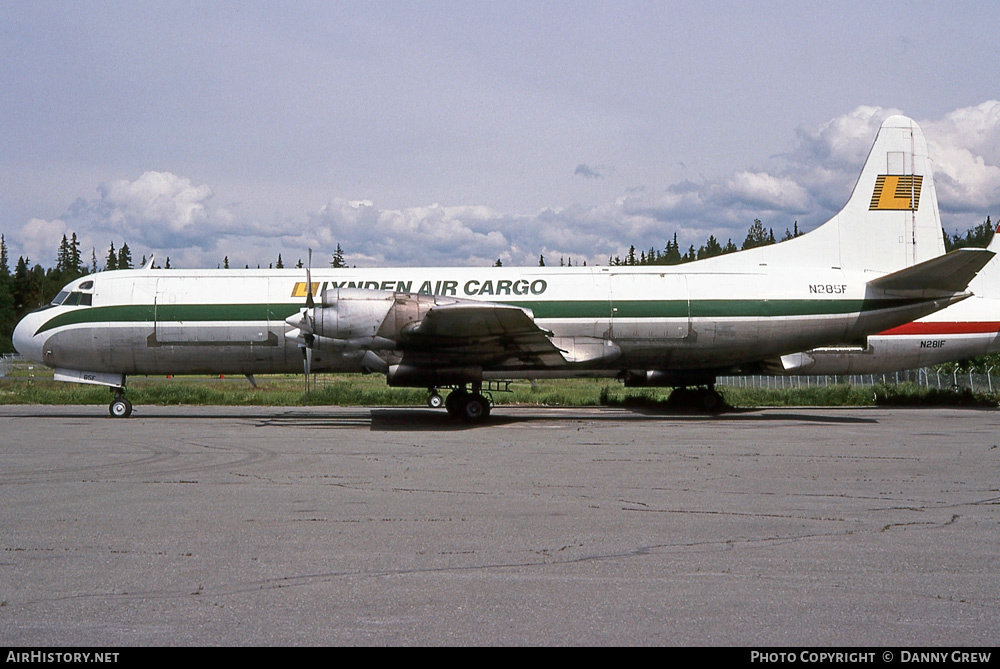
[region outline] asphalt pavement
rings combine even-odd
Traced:
[[[12,646],[283,645],[631,645],[858,646],[995,645],[998,640],[1000,525],[1000,411],[950,409],[767,409],[704,417],[610,409],[496,408],[489,424],[473,427],[451,421],[441,409],[137,407],[131,419],[110,419],[104,406],[0,406],[0,639]]]

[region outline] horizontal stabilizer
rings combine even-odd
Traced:
[[[957,293],[965,291],[970,282],[995,254],[991,250],[975,248],[962,248],[867,282],[873,288],[889,292],[939,291],[946,293]]]

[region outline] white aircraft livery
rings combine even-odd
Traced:
[[[838,375],[887,373],[970,359],[1000,351],[1000,258],[994,256],[969,284],[972,297],[915,321],[868,336],[865,345],[824,347],[801,353],[786,355],[768,362],[763,371],[778,375]],[[1000,236],[995,232],[987,248],[994,253],[1000,251]]]
[[[869,335],[907,324],[968,297],[967,284],[994,254],[986,249],[964,249],[945,254],[932,172],[922,131],[911,119],[895,115],[884,121],[847,205],[826,224],[793,240],[677,266],[638,267],[420,268],[280,270],[129,270],[101,272],[70,282],[52,303],[26,316],[15,329],[14,345],[23,356],[55,368],[55,379],[110,386],[114,393],[110,414],[127,417],[133,409],[124,394],[127,376],[157,374],[247,374],[342,371],[381,372],[390,385],[429,388],[431,406],[444,404],[451,415],[475,422],[491,412],[482,383],[497,379],[573,377],[618,377],[628,385],[708,386],[697,391],[707,409],[720,404],[714,379],[797,352],[844,343],[862,344]],[[451,387],[446,402],[437,391]]]

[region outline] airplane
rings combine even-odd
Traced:
[[[826,223],[797,239],[677,266],[659,267],[311,269],[299,270],[155,270],[151,268],[99,272],[70,282],[50,304],[25,316],[14,331],[14,345],[24,357],[54,368],[56,380],[108,386],[112,391],[111,416],[128,417],[133,409],[125,394],[128,375],[245,374],[348,371],[384,373],[390,386],[427,387],[430,407],[444,405],[450,415],[475,423],[488,417],[492,406],[482,387],[494,380],[594,377],[620,378],[628,385],[695,387],[706,410],[723,403],[714,386],[716,377],[765,360],[842,342],[863,342],[868,335],[904,325],[967,298],[969,282],[994,254],[984,249],[961,249],[945,255],[933,177],[922,130],[908,117],[894,115],[883,122],[853,192],[844,208]]]
[[[842,375],[887,373],[971,359],[1000,351],[1000,258],[994,256],[969,284],[972,297],[910,323],[868,336],[863,346],[831,346],[783,356],[767,361],[760,373],[788,376],[799,375]],[[995,231],[986,249],[1000,254],[1000,235]]]

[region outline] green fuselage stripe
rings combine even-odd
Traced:
[[[910,306],[927,300],[917,299],[840,300],[788,300],[631,300],[623,301],[593,300],[565,301],[512,301],[504,303],[532,310],[537,319],[606,319],[611,317],[637,319],[696,318],[771,318],[847,314]],[[125,305],[82,307],[56,316],[45,322],[35,334],[64,326],[93,323],[182,322],[226,321],[241,322],[283,321],[300,310],[305,305],[300,303],[287,304],[202,304],[152,305]]]

